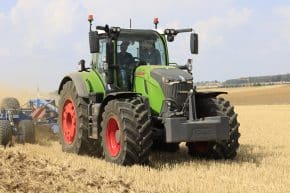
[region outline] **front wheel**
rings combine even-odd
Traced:
[[[203,142],[187,143],[188,149],[188,153],[193,156],[198,157],[210,159],[232,159],[236,157],[239,144],[238,140],[240,136],[239,130],[238,129],[240,124],[237,120],[237,115],[234,110],[234,107],[230,105],[229,101],[227,101],[222,98],[206,98],[201,100],[197,100],[197,114],[199,118],[203,117],[218,116],[229,116],[229,124],[230,128],[229,135],[229,140],[225,140],[216,142]]]
[[[12,110],[19,110],[20,108],[20,104],[18,100],[18,99],[12,97],[8,97],[3,99],[2,100],[0,106],[1,109]]]
[[[135,97],[134,98],[124,99],[117,99],[109,101],[104,110],[102,117],[103,120],[101,124],[102,128],[101,136],[102,140],[102,145],[104,152],[105,159],[110,162],[122,165],[144,164],[148,163],[149,159],[149,152],[152,145],[152,132],[150,126],[150,121],[148,116],[148,112],[141,98]]]

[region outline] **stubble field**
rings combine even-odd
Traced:
[[[187,155],[186,149],[182,144],[181,151],[175,154],[163,153],[152,153],[150,166],[139,166],[127,167],[117,166],[95,158],[63,153],[59,144],[53,136],[44,136],[42,132],[38,132],[38,143],[34,145],[21,145],[17,144],[11,148],[5,149],[0,146],[0,192],[224,192],[272,192],[289,192],[290,188],[290,92],[290,86],[276,86],[272,87],[245,88],[235,89],[222,89],[230,91],[227,97],[233,102],[241,124],[240,131],[241,135],[240,142],[240,149],[236,159],[227,161],[213,161],[193,159]]]

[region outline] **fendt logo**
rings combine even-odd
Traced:
[[[139,76],[143,77],[145,73],[144,71],[138,71],[140,72],[136,72],[135,75],[138,76]]]

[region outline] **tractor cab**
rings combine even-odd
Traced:
[[[137,67],[141,65],[159,65],[163,66],[168,65],[167,49],[163,38],[160,34],[153,30],[143,30],[121,29],[116,38],[112,38],[106,34],[99,34],[99,51],[95,63],[96,70],[102,73],[103,78],[113,87],[118,90],[123,90],[127,91],[132,89],[132,83],[134,72]]]
[[[141,29],[125,29],[117,27],[109,27],[108,25],[102,26],[96,26],[96,32],[91,29],[93,18],[89,17],[90,27],[89,37],[90,43],[90,51],[92,54],[91,68],[100,75],[104,83],[105,89],[107,93],[125,91],[136,91],[134,79],[136,69],[140,66],[152,66],[164,68],[169,65],[167,42],[172,42],[177,34],[185,32],[192,32],[192,28],[184,29],[166,29],[163,31],[157,30],[157,23],[154,19],[154,23],[156,28],[155,30]],[[196,33],[191,33],[190,43],[191,53],[196,54],[198,53],[198,38]],[[188,66],[175,66],[175,68],[180,68],[187,69],[191,74],[191,63],[188,63]]]

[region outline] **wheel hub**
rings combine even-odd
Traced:
[[[115,157],[119,154],[120,150],[121,138],[121,131],[118,122],[117,117],[113,116],[111,116],[108,120],[107,124],[106,133],[106,144],[109,152],[111,156]]]
[[[77,116],[76,109],[72,100],[71,99],[67,99],[64,104],[63,108],[62,117],[62,123],[63,135],[64,139],[67,144],[72,144],[75,138],[77,121]]]
[[[120,130],[117,130],[115,136],[116,134],[115,138],[116,136],[116,142],[119,143],[120,143],[120,136],[121,138],[120,133],[121,135]]]

